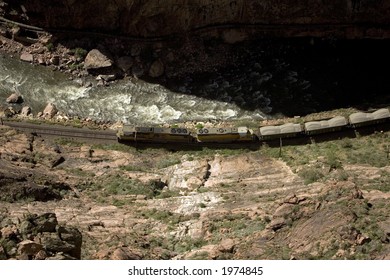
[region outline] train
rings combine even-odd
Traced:
[[[269,126],[263,126],[256,129],[251,129],[245,126],[233,127],[203,127],[191,130],[185,127],[172,127],[168,128],[124,125],[117,129],[117,138],[119,142],[148,143],[239,143],[258,142],[276,139],[290,138],[302,136],[309,137],[322,134],[340,131],[348,128],[355,129],[376,124],[390,122],[390,112],[388,108],[384,108],[369,112],[358,112],[350,114],[348,117],[338,116],[328,119],[313,121],[302,123],[287,123],[279,125]]]

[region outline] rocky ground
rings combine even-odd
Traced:
[[[1,125],[0,142],[0,227],[0,258],[6,259],[228,259],[389,259],[390,216],[389,207],[390,166],[386,148],[390,134],[386,132],[362,137],[301,146],[284,147],[280,158],[278,149],[265,146],[256,151],[243,149],[227,150],[167,151],[163,149],[137,149],[124,145],[92,145],[65,139],[48,140],[20,133]]]

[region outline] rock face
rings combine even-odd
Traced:
[[[41,260],[46,259],[62,259],[67,260],[80,259],[81,255],[82,235],[78,229],[70,227],[59,226],[55,213],[46,213],[41,215],[32,214],[26,215],[22,221],[16,223],[10,220],[4,220],[0,226],[1,234],[0,239],[1,243],[0,250],[0,259],[37,259]]]
[[[389,32],[386,26],[389,22],[390,1],[334,0],[329,1],[315,0],[308,1],[288,0],[275,1],[271,0],[219,0],[215,1],[207,0],[196,0],[190,1],[174,0],[160,1],[156,0],[148,1],[122,0],[114,1],[94,0],[80,1],[60,0],[56,1],[46,0],[7,0],[3,8],[5,13],[10,13],[10,17],[15,17],[15,11],[20,11],[21,19],[28,19],[30,24],[45,28],[49,28],[96,30],[110,33],[114,32],[130,36],[149,37],[165,36],[208,27],[235,24],[239,28],[246,25],[245,29],[260,27],[268,34],[283,36],[299,35],[305,33],[329,35],[372,37],[389,37]],[[268,25],[272,27],[279,26],[284,27],[271,30],[263,27]],[[358,28],[362,22],[366,25]],[[382,29],[374,26],[381,25]]]

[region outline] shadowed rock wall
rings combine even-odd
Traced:
[[[260,34],[286,37],[307,35],[318,36],[373,37],[389,37],[390,9],[390,1],[386,0],[152,0],[148,1],[132,0],[118,0],[114,1],[98,0],[87,0],[83,1],[69,0],[8,0],[0,2],[0,11],[3,16],[14,20],[18,19],[30,24],[46,28],[78,29],[105,32],[113,32],[124,35],[140,37],[154,37],[165,36],[214,26],[233,25],[242,29],[256,29]]]

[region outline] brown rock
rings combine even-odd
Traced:
[[[234,240],[232,239],[225,239],[219,244],[218,249],[219,251],[228,253],[232,253],[236,244]]]
[[[283,217],[289,215],[293,212],[294,206],[295,205],[291,204],[286,203],[284,204],[283,204],[276,209],[274,214],[272,215],[275,217]]]
[[[87,55],[85,59],[84,66],[84,68],[88,70],[93,69],[107,68],[112,66],[113,65],[113,61],[109,58],[109,56],[103,53],[100,50],[96,49],[92,49]]]
[[[286,224],[286,222],[284,218],[275,218],[277,219],[273,219],[267,227],[268,228],[269,228],[275,231],[285,226]]]
[[[21,95],[17,93],[12,93],[6,100],[7,103],[22,103],[23,101],[23,99]]]
[[[111,260],[139,260],[143,257],[137,253],[133,252],[130,248],[126,247],[120,247],[122,248],[118,248],[112,253],[111,258]]]
[[[149,76],[156,78],[162,76],[164,73],[164,65],[161,60],[155,60],[150,67],[149,72]]]
[[[26,117],[30,115],[31,113],[31,108],[28,106],[24,106],[21,111],[20,115],[24,117]]]
[[[31,62],[30,63],[34,61],[34,58],[32,54],[25,52],[23,52],[20,57],[20,60],[27,62]]]
[[[21,255],[26,254],[24,255],[32,256],[38,253],[43,247],[42,245],[29,240],[24,240],[18,244],[18,253]]]
[[[362,235],[360,235],[357,237],[356,244],[361,245],[362,245],[371,241],[371,240],[368,236]]]
[[[16,237],[17,235],[17,231],[16,227],[12,226],[13,227],[8,226],[3,228],[2,228],[0,232],[0,236],[5,239],[12,239]]]
[[[123,56],[125,57],[120,57],[117,61],[117,66],[124,72],[126,72],[130,70],[133,64],[133,60],[132,57],[128,56]]]
[[[43,112],[43,115],[41,115],[45,118],[53,118],[58,111],[55,105],[51,103],[48,103]]]
[[[46,251],[42,250],[40,250],[35,256],[35,260],[44,260],[48,257]]]

